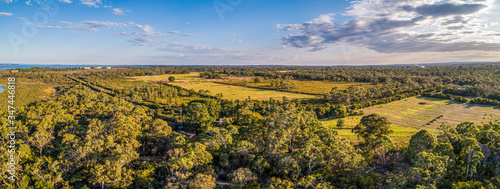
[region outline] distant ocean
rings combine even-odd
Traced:
[[[121,66],[119,65],[65,65],[57,64],[51,65],[33,64],[0,64],[0,72],[1,70],[12,69],[19,69],[17,68],[25,69],[34,67],[53,68],[69,68],[88,67],[112,67]]]

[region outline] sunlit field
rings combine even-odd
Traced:
[[[312,95],[295,93],[272,90],[252,88],[240,86],[229,85],[217,83],[213,82],[221,80],[215,80],[203,79],[199,77],[199,73],[191,73],[189,74],[174,74],[166,75],[148,76],[130,77],[134,80],[149,81],[160,81],[167,82],[172,85],[176,85],[184,88],[190,90],[192,89],[196,91],[204,90],[205,92],[207,89],[210,95],[215,95],[221,93],[223,94],[223,99],[230,99],[234,100],[238,99],[240,100],[249,98],[253,100],[267,100],[271,98],[276,99],[281,99],[284,97],[291,99],[297,98],[301,99],[310,98],[316,98]],[[168,82],[168,78],[171,76],[175,76],[175,82]]]
[[[475,105],[477,104],[464,103],[448,100],[424,97],[414,97],[382,105],[371,107],[364,109],[365,115],[372,113],[377,113],[388,118],[392,123],[399,126],[416,128],[417,129],[435,129],[444,122],[455,124],[466,121],[470,121],[480,125],[483,122],[487,122],[491,119],[500,118],[500,108],[497,106]]]
[[[366,115],[373,113],[377,113],[389,119],[392,124],[390,129],[395,132],[389,135],[394,142],[408,142],[411,136],[421,129],[426,129],[432,133],[437,134],[439,133],[438,127],[443,123],[458,124],[467,121],[471,121],[480,126],[491,119],[496,119],[500,118],[500,108],[495,106],[476,105],[472,104],[461,103],[454,101],[423,97],[414,97],[397,101],[390,103],[362,109]],[[358,124],[363,116],[353,116],[345,118],[346,123],[346,127],[342,129],[336,129],[339,135],[356,143],[362,141],[350,130]],[[322,124],[336,128],[337,119],[322,121]]]
[[[290,80],[291,83],[293,83],[294,87],[289,89],[279,89],[281,90],[294,92],[320,95],[331,92],[332,88],[337,87],[340,89],[346,89],[352,86],[357,86],[368,85],[370,84],[355,82],[344,82],[322,81],[312,81],[294,80]],[[270,79],[266,80],[259,78],[261,81],[257,83],[253,82],[256,77],[231,77],[227,80],[222,80],[218,82],[228,84],[234,85],[238,85],[240,86],[246,84],[245,86],[259,88],[271,89],[271,82],[276,81],[275,79]]]
[[[336,127],[338,119],[329,120],[321,121],[323,125],[334,128],[338,132],[338,136],[345,138],[352,142],[357,143],[362,142],[362,139],[357,137],[358,136],[351,131],[360,121],[363,116],[354,116],[350,117],[344,118],[346,122],[346,127],[339,129]],[[393,123],[391,126],[392,133],[388,135],[394,143],[408,142],[411,136],[419,130],[414,128],[401,126]],[[433,129],[432,132],[437,134],[437,130]]]

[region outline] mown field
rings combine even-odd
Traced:
[[[352,86],[356,86],[369,85],[365,83],[353,82],[344,82],[322,81],[312,81],[292,80],[288,80],[293,83],[294,87],[289,89],[279,89],[285,91],[302,93],[311,94],[321,95],[330,92],[334,87],[338,87],[341,89],[346,89]],[[217,82],[228,84],[242,86],[254,87],[257,88],[272,89],[271,83],[277,80],[271,79],[266,80],[259,78],[261,81],[257,83],[253,82],[256,77],[229,77],[228,79],[219,81]]]
[[[371,107],[364,109],[365,114],[378,113],[389,118],[391,122],[397,125],[419,129],[434,129],[440,126],[442,122],[447,122],[451,124],[457,124],[466,121],[471,121],[477,124],[482,124],[482,122],[488,122],[491,118],[496,119],[500,118],[500,107],[494,106],[481,105],[462,103],[454,101],[424,97],[414,97],[382,105]]]
[[[376,113],[388,118],[391,122],[393,132],[390,136],[394,142],[408,142],[412,135],[422,129],[426,129],[435,134],[439,132],[437,129],[443,122],[457,125],[456,124],[467,121],[471,121],[479,125],[489,121],[491,119],[500,119],[500,107],[461,103],[449,100],[445,100],[433,98],[421,97],[413,97],[406,99],[363,109],[365,115]],[[342,129],[336,129],[340,136],[344,137],[354,142],[361,141],[351,131],[359,122],[362,116],[354,116],[346,118],[346,128]],[[336,127],[337,119],[322,121],[324,125]]]
[[[239,99],[241,100],[250,98],[254,100],[267,100],[270,98],[277,99],[281,99],[285,96],[290,99],[295,98],[315,98],[314,95],[301,94],[288,92],[279,91],[264,89],[260,89],[216,83],[213,82],[221,80],[214,80],[204,79],[200,78],[198,73],[192,73],[188,74],[172,74],[168,75],[146,76],[130,77],[134,80],[149,81],[168,81],[168,77],[173,76],[177,79],[173,82],[167,82],[170,84],[179,86],[189,90],[192,89],[196,91],[203,90],[207,90],[211,93],[208,94],[214,95],[222,93],[224,99],[230,99],[234,100]]]
[[[335,129],[338,133],[338,135],[351,141],[355,143],[359,143],[363,140],[359,138],[355,134],[351,132],[352,128],[353,128],[359,123],[362,116],[354,116],[350,117],[344,118],[346,122],[346,127],[341,129],[337,129],[336,127],[338,119],[329,120],[321,121],[323,125],[335,128]],[[410,137],[414,134],[420,130],[418,129],[417,129],[409,127],[400,126],[396,124],[392,124],[391,126],[391,130],[393,130],[393,133],[389,134],[390,137],[395,143],[408,142]],[[436,134],[437,130],[434,129],[430,131]]]

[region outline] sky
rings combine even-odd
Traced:
[[[171,65],[321,65],[329,66],[344,65],[414,64],[448,62],[487,62],[500,61],[500,2],[495,0],[360,0],[352,1],[338,0],[134,0],[0,0],[0,63],[54,64]]]

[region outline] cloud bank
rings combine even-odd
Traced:
[[[137,24],[132,22],[124,23],[105,21],[82,21],[77,23],[66,21],[59,21],[58,25],[48,26],[38,26],[36,27],[51,28],[68,29],[76,31],[91,32],[96,32],[107,29],[111,29],[116,30],[121,29],[121,32],[115,32],[117,35],[125,38],[135,46],[144,46],[154,48],[160,51],[191,54],[230,53],[236,53],[241,51],[224,48],[209,47],[198,43],[187,44],[183,43],[173,43],[160,39],[161,37],[176,36],[196,36],[193,34],[185,33],[177,31],[157,31],[153,26]]]
[[[112,13],[115,15],[124,15],[129,12],[131,12],[126,8],[112,8]]]
[[[0,12],[0,16],[12,16],[15,14],[8,12]]]
[[[384,53],[421,52],[446,52],[475,50],[484,51],[500,51],[500,43],[498,43],[498,32],[483,30],[492,23],[484,18],[494,6],[494,0],[469,0],[461,1],[457,0],[447,1],[430,0],[422,1],[400,0],[362,0],[353,2],[351,6],[345,15],[353,18],[338,26],[334,21],[335,15],[331,14],[322,15],[311,21],[300,24],[276,25],[279,30],[292,33],[280,38],[285,47],[305,48],[315,51],[321,50],[332,44],[340,44],[366,48]]]

